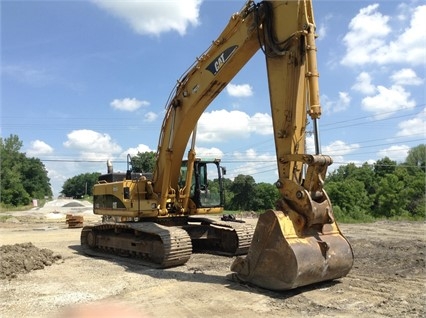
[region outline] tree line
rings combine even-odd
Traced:
[[[398,163],[386,157],[373,164],[364,163],[361,167],[352,163],[341,166],[327,176],[324,187],[331,200],[334,212],[338,220],[348,221],[355,220],[367,221],[379,218],[425,219],[426,215],[425,185],[426,177],[426,150],[425,143],[411,149],[404,163]],[[17,206],[28,205],[32,199],[41,199],[52,196],[51,185],[44,165],[38,158],[28,158],[25,153],[20,152],[22,144],[17,135],[12,135],[8,138],[0,138],[1,156],[1,178],[0,201],[3,206]],[[268,209],[273,209],[280,195],[275,185],[268,183],[256,183],[252,176],[240,174],[232,180],[227,178],[223,180],[225,191],[225,211],[251,211],[262,212]],[[80,174],[66,180],[63,185],[61,192],[64,196],[78,198],[92,195],[92,189],[101,173]],[[136,172],[145,172],[152,171],[155,166],[155,152],[144,152],[132,157],[131,168]]]
[[[367,221],[379,218],[395,218],[424,219],[426,215],[426,202],[425,197],[426,183],[426,147],[424,143],[409,150],[406,160],[401,164],[386,157],[373,164],[365,163],[359,166],[352,163],[341,166],[329,174],[326,178],[324,187],[332,203],[333,210],[338,220],[350,221],[354,220]],[[252,176],[240,174],[232,180],[225,178],[223,182],[225,190],[225,210],[232,211],[251,211],[262,212],[268,209],[273,209],[280,196],[278,189],[273,184],[261,182],[257,184]],[[133,168],[139,172],[152,171],[155,165],[155,152],[145,152],[132,158]]]
[[[397,218],[425,219],[426,215],[425,185],[426,153],[425,144],[411,148],[404,163],[398,163],[386,157],[371,165],[366,163],[359,167],[354,164],[343,165],[328,175],[325,181],[325,188],[333,204],[333,209],[337,219],[348,221],[353,220],[366,220],[380,218]]]

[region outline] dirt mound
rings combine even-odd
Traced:
[[[71,202],[69,203],[68,203],[62,206],[63,207],[84,207],[84,205],[78,202]]]
[[[39,249],[30,242],[26,243],[7,245],[0,246],[0,279],[9,279],[16,278],[18,274],[25,273],[35,270],[42,269],[46,266],[49,266],[58,261],[62,260],[62,256],[48,249]]]

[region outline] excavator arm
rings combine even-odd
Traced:
[[[279,178],[276,184],[282,195],[281,205],[286,204],[292,207],[301,217],[306,225],[333,223],[334,219],[331,210],[331,205],[323,188],[324,181],[328,167],[332,162],[331,158],[320,153],[318,126],[318,120],[321,114],[315,39],[315,25],[311,1],[277,1],[265,5],[266,19],[264,24],[265,42],[265,51],[270,93],[271,110],[273,122]],[[306,135],[308,131],[308,114],[313,124],[313,132],[315,147],[315,155],[306,154]],[[290,16],[285,12],[293,12]]]
[[[281,199],[277,202],[276,210],[267,211],[260,216],[247,257],[236,259],[231,268],[235,280],[253,284],[272,290],[284,290],[345,276],[353,265],[353,254],[351,246],[340,231],[334,219],[331,203],[323,187],[327,169],[332,162],[331,157],[321,154],[319,143],[318,120],[321,114],[315,39],[315,26],[312,3],[306,0],[299,1],[279,1],[263,2],[264,19],[262,25],[264,37],[263,46],[266,59],[272,119],[273,123],[279,180],[275,183],[281,194]],[[308,128],[308,114],[312,122],[315,145],[315,155],[306,154],[306,136]]]

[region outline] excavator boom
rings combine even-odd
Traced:
[[[205,52],[199,57],[191,68],[178,80],[175,90],[168,103],[159,138],[157,153],[157,165],[153,176],[154,192],[161,193],[160,208],[164,212],[166,202],[170,199],[170,187],[174,188],[178,182],[180,166],[180,162],[183,156],[188,141],[195,128],[199,118],[208,106],[253,56],[259,49],[257,12],[255,3],[249,0],[240,11],[232,16],[228,24],[219,36]],[[190,153],[188,159],[194,154]]]

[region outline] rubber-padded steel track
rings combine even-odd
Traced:
[[[228,221],[220,221],[215,219],[203,217],[190,217],[187,223],[195,222],[199,222],[203,225],[207,225],[212,228],[217,235],[221,240],[220,244],[216,245],[213,251],[211,245],[207,243],[206,246],[207,246],[206,250],[199,248],[200,251],[205,252],[211,252],[222,255],[232,256],[248,254],[247,253],[251,243],[255,228],[251,224]],[[187,232],[191,235],[190,231]]]
[[[236,235],[238,239],[238,245],[237,249],[233,253],[233,255],[240,255],[247,254],[249,248],[251,244],[252,239],[254,232],[254,228],[252,225],[232,222],[217,221],[211,224],[215,226],[230,230],[235,231]]]
[[[107,257],[112,254],[119,256],[135,257],[139,259],[142,265],[159,268],[164,268],[182,265],[188,261],[192,252],[192,246],[190,237],[184,230],[177,228],[164,226],[151,222],[145,222],[141,223],[105,223],[98,225],[84,227],[81,234],[81,245],[85,253],[89,255],[96,256]]]

